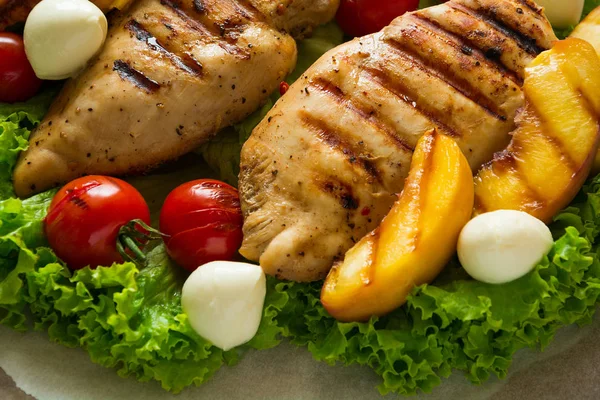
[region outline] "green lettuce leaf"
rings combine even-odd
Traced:
[[[56,92],[56,88],[52,88],[43,92],[26,103],[6,104],[0,103],[0,199],[8,198],[14,195],[12,183],[12,171],[17,160],[18,154],[28,147],[28,140],[31,129],[38,124],[43,116]]]
[[[140,269],[133,263],[115,264],[110,267],[86,268],[71,273],[49,248],[35,246],[43,243],[41,220],[52,194],[46,193],[31,202],[10,199],[0,203],[0,209],[12,208],[10,213],[0,212],[0,219],[8,218],[11,226],[0,239],[1,261],[0,268],[0,322],[17,329],[25,329],[27,325],[26,315],[29,310],[35,329],[47,331],[51,340],[71,347],[80,346],[87,350],[92,360],[107,367],[116,368],[120,376],[133,376],[141,381],[158,380],[166,390],[177,392],[192,384],[198,385],[206,381],[224,364],[232,365],[250,348],[263,349],[275,346],[280,342],[283,329],[276,324],[274,310],[281,301],[282,295],[275,291],[270,290],[259,331],[250,343],[226,353],[213,346],[194,332],[181,308],[181,288],[188,274],[170,260],[162,244],[150,250],[145,268]],[[22,213],[16,216],[13,212],[21,207]],[[15,218],[23,223],[16,228]]]

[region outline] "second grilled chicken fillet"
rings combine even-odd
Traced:
[[[244,241],[240,252],[248,259],[259,262],[267,273],[289,280],[308,281],[324,278],[334,261],[381,221],[403,187],[414,148],[420,136],[433,128],[455,138],[474,171],[508,144],[516,112],[524,103],[521,89],[525,66],[557,39],[538,5],[526,0],[453,0],[442,5],[407,14],[397,19],[380,33],[356,39],[327,53],[294,84],[255,130],[243,148],[241,158],[240,191],[244,216]]]
[[[296,60],[296,46],[292,37],[276,28],[270,18],[255,8],[250,0],[139,0],[125,13],[113,20],[105,46],[101,53],[81,75],[67,83],[37,130],[32,134],[29,150],[22,154],[13,176],[16,193],[20,196],[27,196],[86,174],[119,175],[145,171],[167,160],[175,158],[195,148],[221,129],[240,121],[260,106],[288,73],[294,68]],[[297,20],[303,30],[308,29],[308,20],[318,23],[334,15],[338,0],[328,0],[329,10],[305,10],[306,19]],[[296,19],[297,10],[284,8],[282,13]]]

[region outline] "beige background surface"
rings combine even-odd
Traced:
[[[21,334],[0,326],[0,400],[47,400],[142,399],[147,400],[180,399],[276,400],[380,399],[374,386],[380,381],[367,367],[331,367],[313,360],[305,349],[283,344],[275,349],[251,353],[236,367],[222,369],[211,381],[199,388],[188,389],[176,397],[167,393],[154,383],[139,383],[131,379],[120,379],[114,371],[92,364],[81,349],[68,349],[49,342],[44,334],[36,333]],[[471,386],[460,373],[456,373],[431,394],[418,396],[417,399],[489,399],[493,400],[518,399],[600,399],[600,318],[596,318],[593,324],[582,328],[574,326],[563,328],[552,345],[543,353],[521,351],[516,356],[508,378],[502,381],[492,377],[484,386]],[[398,396],[386,396],[389,400]]]

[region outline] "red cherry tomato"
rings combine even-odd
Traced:
[[[345,33],[352,36],[362,36],[377,32],[390,24],[392,20],[406,12],[413,11],[417,9],[419,5],[419,0],[341,0],[340,6],[337,13],[336,18],[337,22]]]
[[[102,176],[88,176],[74,180],[65,186],[55,195],[44,222],[45,232],[50,245],[60,259],[65,261],[71,269],[79,269],[88,265],[93,268],[101,265],[108,266],[115,262],[123,261],[116,247],[117,236],[120,228],[132,220],[139,219],[149,225],[150,221],[149,208],[141,194],[131,185],[119,179]]]
[[[27,100],[37,93],[42,83],[42,82],[35,74],[26,56],[22,37],[14,33],[0,32],[0,102],[12,103]]]
[[[243,222],[238,191],[225,183],[215,180],[203,179],[186,183],[173,190],[166,199],[162,208],[160,216],[160,229],[162,233],[168,235],[165,241],[168,253],[178,264],[191,272],[203,264],[217,260],[233,260],[242,242],[242,226]]]

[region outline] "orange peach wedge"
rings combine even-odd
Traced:
[[[524,89],[526,103],[523,111],[517,118],[517,128],[512,134],[513,138],[507,149],[495,155],[493,160],[481,169],[475,179],[475,214],[502,209],[508,209],[524,211],[545,222],[550,222],[558,211],[570,203],[588,176],[597,151],[600,134],[599,118],[600,114],[600,61],[592,46],[583,40],[571,38],[557,43],[553,48],[537,57],[527,68]]]
[[[597,53],[600,53],[600,7],[598,7],[594,10],[575,28],[570,37],[582,39],[590,43],[595,49]]]
[[[321,292],[322,304],[332,316],[341,321],[361,321],[390,312],[403,304],[414,286],[432,281],[441,271],[454,253],[460,231],[470,218],[472,210],[474,194],[472,172],[466,159],[453,139],[433,131],[423,136],[419,141],[412,160],[410,172],[403,191],[389,213],[378,228],[366,236],[347,252],[344,261],[336,264],[327,277]]]
[[[593,45],[596,51],[600,56],[600,7],[598,7],[590,13],[575,29],[572,33],[571,37],[582,39]],[[595,159],[593,163],[592,172],[595,175],[600,173],[600,150],[596,155]]]

